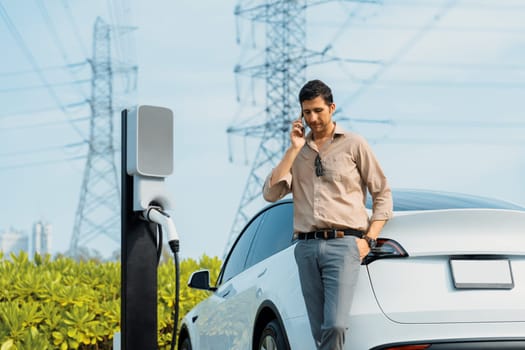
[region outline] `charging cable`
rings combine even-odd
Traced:
[[[174,316],[174,326],[171,345],[171,350],[174,350],[177,338],[177,332],[179,313],[180,287],[180,269],[178,253],[180,248],[179,241],[179,237],[174,223],[169,214],[163,211],[161,207],[155,206],[149,206],[143,213],[144,220],[158,224],[159,230],[159,237],[162,237],[163,230],[166,231],[168,244],[174,256],[175,266],[175,291]],[[162,238],[158,239],[162,242]]]

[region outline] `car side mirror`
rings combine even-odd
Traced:
[[[210,285],[210,275],[208,270],[198,270],[200,271],[193,272],[190,277],[188,284],[188,286],[192,288],[210,291],[214,291],[218,288],[212,287]]]

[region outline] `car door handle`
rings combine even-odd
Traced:
[[[230,284],[220,295],[220,297],[225,298],[230,294],[233,289],[233,288]]]
[[[263,276],[267,271],[267,268],[266,268],[256,276],[258,277],[256,278],[259,278]]]

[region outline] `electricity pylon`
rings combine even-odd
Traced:
[[[255,22],[264,22],[266,27],[265,40],[264,60],[253,65],[240,63],[235,69],[235,74],[246,74],[254,78],[263,79],[266,86],[265,120],[257,125],[242,127],[228,127],[228,133],[251,137],[260,137],[261,141],[254,160],[237,212],[226,247],[227,251],[252,213],[249,206],[260,198],[264,181],[270,170],[281,158],[289,143],[288,133],[291,121],[299,116],[299,108],[297,100],[297,93],[305,81],[306,57],[306,0],[299,1],[289,0],[268,1],[264,4],[258,4],[251,1],[245,1],[236,7],[235,13],[238,18],[243,17]]]
[[[92,79],[92,87],[89,149],[83,177],[79,203],[77,209],[73,233],[70,244],[70,254],[76,257],[80,247],[93,240],[96,236],[105,235],[117,242],[120,242],[120,197],[116,164],[114,160],[115,150],[113,137],[114,133],[113,118],[113,75],[111,59],[111,33],[110,26],[104,22],[101,18],[97,18],[94,26],[93,57],[90,61],[93,74]]]

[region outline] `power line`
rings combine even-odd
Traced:
[[[498,26],[477,26],[479,25],[474,26],[467,22],[461,25],[450,25],[444,24],[432,30],[436,32],[456,32],[497,33],[521,33],[525,31],[525,26],[513,24],[514,25],[506,25],[502,24]],[[394,30],[399,31],[412,31],[420,29],[419,25],[412,24],[404,22],[396,22],[378,23],[370,24],[367,20],[363,20],[359,22],[352,23],[352,29],[362,31],[390,31]],[[313,27],[327,28],[334,27],[340,27],[340,25],[330,20],[320,19],[316,18],[308,23]],[[357,13],[350,13],[349,16],[356,17]],[[461,5],[457,4],[454,8],[459,9]]]
[[[480,89],[521,89],[525,88],[525,81],[518,82],[504,81],[451,81],[421,80],[382,80],[374,85],[387,86],[403,86],[418,87],[441,88],[447,88],[452,87],[457,88]],[[362,83],[368,83],[365,79]]]
[[[30,109],[14,112],[8,112],[0,115],[0,119],[22,116],[31,116],[35,114],[47,112],[51,111],[55,111],[61,107],[53,104],[53,106],[49,106],[38,108]],[[62,107],[69,108],[73,108],[81,106],[87,105],[88,101],[79,101],[67,104]],[[70,119],[65,122],[70,122],[74,119]]]
[[[50,17],[44,2],[43,0],[35,0],[37,4],[38,9],[42,16],[47,27],[51,34],[53,41],[59,50],[61,54],[64,61],[67,62],[70,60],[60,38]]]
[[[88,64],[87,60],[82,62],[72,63],[64,65],[57,66],[39,67],[42,72],[59,70],[76,68],[79,67],[87,65]],[[33,74],[37,72],[33,69],[29,69],[27,70],[16,71],[10,72],[6,72],[0,73],[0,77],[7,77],[20,75]]]
[[[456,4],[458,0],[449,0],[446,4],[442,6],[440,10],[428,20],[426,24],[413,36],[403,45],[401,46],[389,60],[379,67],[377,71],[370,77],[366,79],[359,89],[350,95],[341,105],[345,105],[359,97],[365,90],[376,82],[391,66],[395,64],[429,32],[435,24],[443,18]]]
[[[418,61],[400,61],[395,65],[411,68],[433,68],[452,69],[456,69],[464,71],[467,70],[477,70],[486,72],[488,70],[506,71],[525,70],[525,65],[521,64],[501,63],[494,64],[486,63],[475,63],[453,62],[442,62],[428,61],[424,62]]]
[[[57,87],[72,86],[90,83],[92,81],[88,79],[83,79],[85,80],[80,80],[61,82],[52,83],[48,83],[45,85],[35,85],[27,86],[12,88],[8,88],[0,89],[0,93],[7,93],[21,91],[33,90],[42,89],[46,89],[50,87]]]
[[[122,22],[121,9],[117,1],[113,0],[107,1],[108,12],[112,23],[118,28],[122,27]],[[124,56],[124,53],[122,41],[118,32],[115,32],[113,36],[114,40],[114,46],[116,50],[117,57],[121,60]]]
[[[7,12],[2,4],[0,2],[0,15],[4,20],[9,30],[15,39],[19,47],[22,51],[26,57],[26,58],[33,67],[40,80],[42,81],[43,85],[47,87],[49,93],[59,107],[65,112],[65,110],[62,103],[48,82],[31,51],[26,44],[23,38],[10,18]]]
[[[359,117],[350,117],[343,116],[337,117],[337,121],[367,124],[378,124],[394,126],[407,126],[440,127],[469,128],[487,128],[491,129],[498,128],[507,128],[512,129],[521,128],[525,128],[525,121],[505,121],[500,118],[500,121],[469,121],[459,117],[454,119],[426,120],[423,118],[391,118],[383,119]]]
[[[40,13],[41,13],[45,23],[51,34],[53,38],[53,41],[60,52],[62,56],[63,61],[67,64],[70,62],[69,57],[56,30],[50,17],[44,2],[43,0],[35,0],[37,3]],[[87,96],[83,90],[76,86],[78,91],[83,98],[87,99]],[[72,71],[68,70],[68,72],[74,80],[78,80],[78,77]]]
[[[339,30],[335,33],[331,40],[327,42],[332,43],[338,40],[339,38],[353,21],[361,8],[362,4],[360,2],[355,9],[349,13],[345,21],[342,25],[339,26]],[[332,46],[333,45],[329,44],[325,47],[324,51],[326,51],[332,47]]]
[[[40,128],[51,127],[59,125],[69,124],[71,122],[78,122],[90,120],[90,117],[80,117],[82,118],[78,118],[72,119],[68,121],[63,120],[57,121],[51,121],[47,122],[30,124],[22,125],[18,125],[6,127],[0,127],[0,132],[4,131],[9,131],[20,130]]]
[[[486,26],[482,27],[464,26],[441,26],[432,30],[436,32],[448,32],[461,33],[465,32],[467,33],[471,32],[480,33],[521,33],[525,32],[525,27],[521,26],[507,27],[490,27]],[[390,31],[394,30],[401,31],[413,31],[419,29],[419,26],[406,24],[375,24],[372,26],[367,23],[353,25],[353,30],[370,31]],[[335,25],[331,22],[315,22],[316,26],[320,26],[325,27]]]
[[[84,57],[89,57],[89,54],[84,43],[84,41],[80,33],[70,7],[69,6],[69,1],[67,0],[62,0],[62,4],[65,11],[70,24],[73,29],[73,32],[77,40],[76,41],[77,43],[80,47],[82,51]]]
[[[63,150],[69,148],[77,147],[82,146],[88,144],[85,142],[75,142],[77,143],[72,143],[64,145],[44,147],[40,147],[35,149],[22,150],[20,151],[0,153],[0,157],[10,157],[23,155],[32,154],[43,153],[52,151]]]
[[[457,7],[463,9],[469,9],[473,8],[477,10],[504,11],[502,12],[511,11],[525,11],[525,6],[522,4],[504,4],[501,0],[497,0],[492,4],[485,2],[476,1],[466,2],[464,1]],[[412,8],[416,7],[421,8],[435,8],[441,6],[441,3],[437,2],[432,2],[427,0],[423,1],[417,0],[397,0],[388,2],[388,6],[397,7],[408,7]]]
[[[375,4],[382,4],[382,1],[384,0],[342,0],[340,1],[347,2],[356,3]],[[310,7],[326,4],[329,1],[325,0],[318,0],[316,1],[309,1],[307,6]]]
[[[31,51],[26,44],[23,38],[12,21],[9,15],[2,4],[0,2],[0,15],[3,19],[14,38],[19,47],[22,51],[31,65],[34,69],[37,75],[47,89],[50,95],[60,109],[66,116],[68,118],[70,117],[68,112],[65,107],[65,106],[59,98],[52,86],[51,87],[46,78],[40,68],[34,56]],[[77,133],[84,139],[85,138],[81,130],[74,124],[70,123]]]
[[[43,160],[32,162],[16,164],[11,165],[3,166],[0,167],[0,171],[5,171],[31,167],[40,166],[45,166],[60,163],[65,163],[73,161],[85,159],[87,157],[84,155],[80,156],[77,156],[73,157],[56,159],[50,160]]]
[[[458,137],[435,138],[429,137],[398,137],[400,138],[386,136],[378,139],[370,138],[369,141],[372,144],[382,144],[411,145],[466,145],[473,144],[480,145],[503,146],[514,146],[518,145],[523,147],[525,139],[511,139],[507,138],[503,139],[487,138]]]

